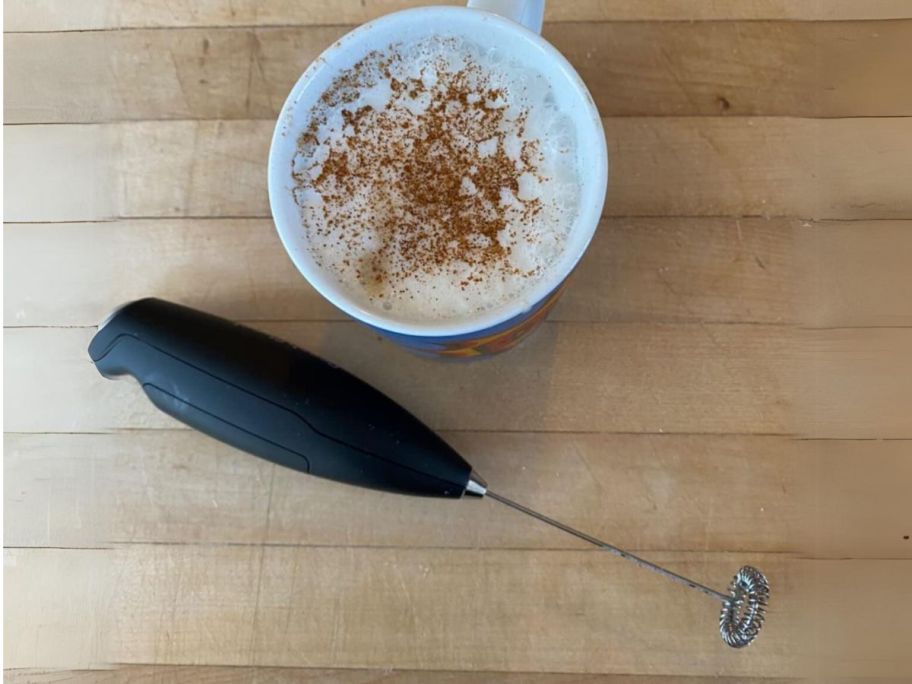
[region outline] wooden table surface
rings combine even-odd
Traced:
[[[215,682],[323,680],[337,682],[658,682],[792,678],[812,674],[912,674],[907,652],[912,594],[912,360],[912,4],[906,0],[694,0],[549,0],[545,35],[576,64],[604,115],[611,162],[608,199],[599,232],[564,298],[535,337],[517,351],[478,364],[456,365],[418,359],[344,318],[300,278],[278,242],[267,206],[265,163],[273,120],[289,88],[311,59],[354,24],[413,3],[407,0],[8,0],[5,9],[5,664],[8,681]],[[433,502],[363,491],[292,473],[208,440],[156,411],[133,383],[102,381],[85,354],[96,325],[113,306],[145,294],[166,297],[248,323],[314,350],[379,386],[444,434],[504,494],[720,588],[747,561],[766,570],[774,590],[767,627],[754,646],[742,653],[724,648],[716,632],[718,605],[487,501]]]

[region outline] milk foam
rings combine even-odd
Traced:
[[[536,283],[547,277],[562,254],[578,212],[581,180],[577,160],[577,134],[571,117],[559,107],[550,84],[541,73],[514,60],[499,47],[483,47],[462,37],[432,37],[390,46],[359,72],[344,72],[313,110],[311,132],[301,136],[293,163],[296,199],[313,258],[361,305],[404,321],[454,320],[518,300]],[[447,103],[455,108],[481,100],[501,117],[500,137],[481,141],[462,140],[458,124],[445,128],[461,147],[483,159],[497,152],[499,147],[516,166],[517,188],[502,187],[497,204],[483,203],[490,215],[502,216],[503,228],[496,233],[497,248],[484,234],[471,235],[458,246],[449,245],[441,264],[414,259],[415,207],[408,192],[390,192],[390,187],[402,186],[401,165],[389,164],[352,183],[327,179],[328,168],[339,169],[339,151],[347,150],[341,172],[357,171],[358,149],[399,144],[404,158],[415,147],[404,131],[444,96],[434,88],[457,73],[469,74],[466,80],[473,92],[461,104]],[[461,192],[468,196],[478,191],[471,167],[461,181]],[[400,83],[420,81],[412,97],[397,96],[394,90]],[[397,221],[412,226],[409,239],[396,240]],[[371,123],[379,120],[403,122],[402,128],[383,130]],[[523,163],[526,145],[535,152],[533,166]],[[437,234],[447,226],[445,221],[427,228]],[[494,252],[503,255],[494,261],[481,256]],[[352,119],[358,112],[364,114],[363,125]],[[432,180],[426,191],[436,191]]]

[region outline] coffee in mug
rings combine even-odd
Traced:
[[[290,172],[302,227],[316,264],[327,271],[350,296],[366,307],[407,320],[421,322],[459,319],[515,301],[548,274],[561,255],[578,212],[580,193],[576,129],[566,110],[572,103],[559,101],[547,76],[533,64],[521,63],[505,49],[467,37],[434,35],[415,40],[402,40],[374,50],[336,76],[311,109],[306,127],[297,134],[297,147]]]
[[[566,59],[540,36],[544,0],[469,0],[469,7],[425,7],[394,13],[372,21],[343,36],[310,65],[288,95],[277,122],[269,154],[269,197],[276,228],[291,259],[310,284],[331,303],[388,338],[418,352],[449,357],[485,356],[509,349],[535,329],[554,305],[596,230],[605,196],[609,160],[600,118],[586,87]]]

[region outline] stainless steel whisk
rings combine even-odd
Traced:
[[[722,601],[722,606],[719,621],[719,628],[722,639],[728,645],[735,648],[742,648],[749,645],[756,637],[763,625],[770,592],[768,581],[761,571],[751,566],[745,566],[739,569],[732,579],[727,594],[716,590],[662,567],[533,510],[487,489],[485,485],[475,482],[481,494],[554,527],[639,566],[657,573],[675,582]],[[472,492],[471,481],[467,491]]]

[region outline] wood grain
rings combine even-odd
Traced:
[[[471,461],[494,488],[572,524],[630,549],[789,552],[824,558],[912,558],[909,540],[912,503],[904,491],[912,474],[909,441],[813,440],[725,435],[639,435],[454,432],[443,436]],[[188,430],[99,434],[11,434],[5,438],[5,543],[9,546],[91,547],[125,543],[171,543],[452,547],[457,548],[578,548],[580,543],[490,504],[472,501],[445,505],[351,488],[280,470]]]
[[[80,2],[78,8],[66,0],[9,0],[5,5],[5,27],[7,31],[56,31],[152,27],[309,25],[361,23],[390,12],[420,5],[456,4],[445,0],[348,0],[334,2],[329,0],[308,0],[306,10],[295,0],[274,0],[266,4],[255,0],[172,0],[166,4],[150,0],[95,0]],[[744,19],[842,20],[861,19],[899,19],[912,17],[912,11],[904,0],[757,0],[747,3],[737,0],[715,0],[711,2],[683,3],[672,0],[558,0],[546,4],[546,21],[667,20],[682,21]]]
[[[111,598],[116,589],[114,569],[108,551],[67,551],[41,550],[33,557],[31,552],[4,548],[4,619],[6,625],[15,625],[14,629],[4,629],[4,668],[36,666],[61,669],[78,668],[104,663],[109,657],[104,647],[107,631],[105,624],[110,611]]]
[[[414,356],[354,322],[256,324],[259,328],[295,343],[343,366],[404,404],[435,429],[635,432],[792,433],[790,388],[802,361],[799,342],[783,326],[594,324],[548,323],[518,351],[477,364],[446,364]],[[172,428],[176,423],[153,407],[132,382],[116,383],[101,378],[85,354],[93,329],[8,329],[4,343],[10,359],[5,369],[10,400],[4,424],[9,431],[101,431],[126,428]],[[868,425],[877,425],[876,407],[872,407]],[[40,364],[31,363],[32,357],[45,360]]]
[[[802,330],[781,326],[706,324],[678,325],[548,323],[518,351],[479,364],[444,364],[414,356],[357,324],[345,322],[320,323],[258,323],[254,326],[308,349],[348,369],[404,404],[435,429],[468,430],[790,434],[835,438],[911,438],[907,407],[912,401],[912,363],[907,352],[912,336],[911,328],[877,328]],[[130,428],[172,428],[175,422],[155,409],[131,383],[113,383],[100,378],[85,353],[93,329],[20,328],[7,330],[5,345],[9,355],[5,370],[12,403],[6,410],[6,430],[28,432],[78,432]]]
[[[889,681],[908,681],[912,676],[912,656],[908,648],[908,616],[912,606],[912,593],[908,585],[910,562],[884,559],[879,561],[822,561],[813,563],[814,587],[810,593],[813,602],[807,606],[812,619],[808,633],[816,640],[818,671],[822,679],[833,681],[852,676],[870,681],[877,678]]]
[[[751,215],[841,219],[912,217],[912,200],[907,180],[912,171],[912,117],[863,119],[703,118],[605,118],[611,168],[605,213],[609,216]],[[95,125],[7,127],[5,160],[19,171],[6,177],[6,220],[38,222],[106,219],[110,217],[269,217],[264,170],[272,128],[271,121],[161,122]],[[111,208],[88,201],[103,189]],[[46,188],[52,180],[56,201],[47,203]]]
[[[568,672],[780,676],[799,668],[801,594],[807,587],[807,574],[801,563],[777,555],[655,552],[653,559],[709,583],[722,583],[744,561],[764,567],[778,591],[778,603],[771,610],[763,641],[743,654],[723,647],[716,631],[717,604],[597,551],[495,551],[400,548],[297,548],[233,546],[133,545],[110,550],[7,549],[7,614],[20,628],[7,635],[7,667],[34,667],[53,659],[56,665],[76,669],[104,663],[263,665],[447,670]],[[85,651],[64,656],[36,636],[79,623],[85,604],[97,601],[110,605],[97,630],[84,630],[78,637]],[[79,603],[70,598],[72,591],[79,590]],[[99,660],[84,657],[94,651]]]
[[[812,222],[792,219],[637,218],[603,220],[587,253],[550,320],[586,322],[736,322],[832,326],[912,325],[912,311],[905,293],[912,290],[912,276],[906,256],[912,252],[912,223],[905,221]],[[345,315],[330,305],[309,286],[286,257],[270,219],[166,219],[64,224],[12,224],[5,227],[5,321],[8,326],[96,325],[119,303],[151,295],[178,300],[235,320],[343,320]]]
[[[547,26],[544,35],[571,61],[587,84],[603,116],[703,115],[870,116],[912,114],[912,90],[904,86],[908,79],[906,65],[912,61],[912,21],[801,23],[803,22],[635,22],[566,23]],[[147,30],[25,34],[8,35],[6,119],[7,123],[83,123],[130,119],[232,119],[275,118],[290,89],[308,64],[352,26],[314,26],[296,28]]]
[[[804,230],[798,235],[797,253],[808,255],[811,266],[807,275],[804,303],[808,304],[799,316],[806,325],[827,327],[880,326],[912,326],[912,305],[905,293],[912,292],[912,273],[907,259],[912,252],[912,222],[877,221],[873,222],[827,222],[816,225],[814,230]]]
[[[817,462],[817,471],[809,475],[810,489],[815,491],[816,526],[815,541],[812,551],[813,556],[853,558],[912,559],[912,499],[908,495],[908,484],[912,475],[912,442],[903,440],[821,440],[807,444],[816,454],[816,458],[807,455],[808,461]],[[865,581],[860,581],[858,592],[849,592],[858,600],[870,598]]]
[[[903,223],[887,226],[866,222],[816,226],[783,219],[604,219],[551,320],[634,322],[797,322],[810,308],[810,293],[802,284],[810,272],[813,243],[807,232],[820,231],[832,257],[825,262],[820,278],[838,270],[838,286],[827,299],[830,323],[901,319],[908,309],[901,284],[912,281],[893,239],[912,241],[912,230]],[[11,326],[95,325],[118,303],[150,295],[180,300],[235,320],[340,320],[346,318],[306,283],[285,254],[271,219],[164,219],[72,224],[22,224],[6,226],[5,237],[9,257],[6,263],[5,323]],[[896,263],[873,283],[862,267],[843,269],[857,263],[852,253],[860,242],[868,245],[868,262],[888,253]],[[77,260],[71,257],[89,244],[94,247]]]
[[[912,328],[840,329],[809,331],[804,338],[807,363],[805,378],[795,395],[796,421],[806,427],[805,434],[818,436],[888,438],[908,437],[912,431],[909,409],[912,404],[912,357],[908,354],[912,340]]]
[[[87,547],[126,543],[197,543],[479,548],[581,548],[580,542],[487,501],[437,502],[351,488],[274,467],[196,433],[185,431],[132,432],[101,435],[8,435],[6,442],[6,545],[15,546]],[[819,455],[814,444],[773,437],[483,433],[448,433],[443,436],[463,453],[497,491],[531,504],[555,517],[632,549],[789,552],[808,552],[812,545],[813,476]],[[904,551],[896,526],[866,551],[886,555]],[[866,461],[894,465],[887,447],[867,450]],[[859,461],[858,452],[845,452],[840,473]],[[866,485],[858,490],[873,490],[877,475]],[[852,506],[840,518],[852,519]],[[840,553],[851,545],[843,540]]]
[[[840,677],[872,674],[902,678],[912,673],[901,627],[912,604],[907,585],[909,560],[805,561],[776,555],[655,552],[651,558],[710,583],[717,583],[745,560],[767,570],[776,592],[762,638],[748,651],[725,650],[714,631],[716,608],[711,601],[596,551],[493,551],[424,549],[284,548],[158,545],[121,547],[115,550],[8,549],[4,553],[6,616],[20,628],[5,631],[7,668],[50,667],[77,669],[116,663],[306,667],[317,668],[345,667],[477,671],[624,673],[769,677],[784,672]],[[98,607],[90,628],[86,628],[86,606]]]
[[[907,0],[710,0],[582,0],[549,2],[545,35],[580,69],[602,111],[611,159],[609,198],[597,237],[551,320],[519,350],[484,363],[456,366],[417,359],[345,319],[308,288],[280,248],[269,216],[264,171],[272,121],[292,82],[318,52],[354,25],[425,0],[169,0],[12,0],[6,3],[5,179],[5,368],[4,559],[4,679],[16,682],[454,682],[695,684],[776,681],[785,676],[912,678],[909,648],[911,528],[912,284],[912,90],[912,7]],[[346,366],[411,408],[469,458],[497,491],[719,588],[745,562],[761,566],[774,586],[769,622],[753,648],[735,653],[718,642],[717,605],[484,500],[445,504],[354,489],[280,469],[193,433],[155,410],[134,384],[103,381],[85,355],[95,325],[115,304],[151,293],[252,323]]]
[[[120,133],[114,128],[103,126],[45,126],[39,131],[30,127],[4,126],[4,165],[16,172],[4,174],[4,221],[30,221],[45,215],[51,220],[62,220],[66,217],[108,217],[117,212],[117,188],[113,166],[118,154],[116,137]]]
[[[813,441],[773,437],[444,432],[444,436],[486,477],[493,489],[628,549],[795,553],[822,558],[912,558],[908,521],[912,518],[912,504],[905,492],[912,470],[909,441],[829,440]],[[444,504],[351,488],[273,467],[194,432],[177,430],[110,434],[12,434],[5,439],[5,544],[17,547],[102,547],[123,543],[176,543],[538,549],[579,548],[581,543],[488,502],[469,501]]]

